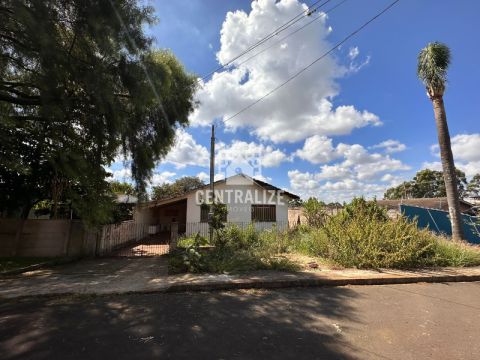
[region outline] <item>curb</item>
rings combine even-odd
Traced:
[[[381,277],[371,278],[330,279],[324,278],[310,278],[288,279],[273,280],[251,279],[242,279],[231,281],[168,284],[154,288],[149,288],[138,290],[117,291],[105,292],[81,292],[69,291],[54,293],[48,293],[18,296],[16,297],[4,297],[0,295],[0,299],[8,300],[19,299],[27,299],[35,297],[49,298],[67,296],[91,296],[102,297],[119,295],[183,293],[188,292],[207,292],[248,289],[277,289],[296,288],[319,287],[360,286],[367,286],[422,283],[476,282],[480,280],[480,274],[470,275],[457,275],[421,276],[396,277],[384,278]]]
[[[153,290],[145,290],[148,292],[163,292],[167,293],[186,292],[212,291],[242,289],[272,289],[289,288],[312,287],[332,287],[354,285],[358,286],[375,285],[409,284],[416,283],[437,283],[460,282],[473,282],[480,281],[480,275],[444,275],[440,276],[422,276],[402,277],[380,278],[360,278],[342,279],[310,278],[277,280],[256,280],[225,282],[218,282],[191,284],[173,284],[163,289]]]

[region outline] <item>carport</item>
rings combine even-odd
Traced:
[[[166,232],[170,233],[172,223],[178,223],[178,233],[183,234],[185,230],[187,215],[187,197],[181,198],[176,197],[176,198],[167,199],[156,201],[152,201],[136,209],[134,215],[134,219],[136,223],[149,224],[149,232],[151,235],[164,233]]]

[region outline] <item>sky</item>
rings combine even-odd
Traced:
[[[452,63],[448,75],[448,87],[444,97],[456,165],[470,177],[480,171],[480,121],[478,113],[480,73],[478,65],[480,50],[471,40],[478,32],[479,2],[471,0],[401,0],[392,8],[338,48],[336,44],[390,4],[393,0],[330,0],[310,16],[302,16],[299,21],[204,80],[200,79],[230,61],[243,51],[307,9],[314,1],[281,0],[235,1],[207,0],[146,1],[154,7],[159,22],[145,29],[155,40],[155,47],[172,50],[188,71],[200,77],[195,99],[200,103],[190,118],[190,127],[177,130],[177,140],[171,151],[155,168],[150,185],[158,185],[185,176],[198,176],[208,183],[209,163],[210,125],[216,124],[216,179],[229,174],[240,157],[253,165],[250,171],[242,166],[242,171],[306,198],[313,195],[325,201],[347,201],[356,196],[381,198],[387,188],[412,178],[415,172],[424,168],[441,170],[432,105],[416,75],[417,53],[430,42],[439,41],[448,45],[452,52]],[[231,117],[272,90],[332,48],[332,52],[284,86],[237,116]],[[129,172],[120,160],[110,166],[114,179],[129,181]]]

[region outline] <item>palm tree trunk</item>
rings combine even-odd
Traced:
[[[438,136],[438,140],[442,165],[448,205],[452,230],[452,236],[453,240],[463,240],[464,238],[463,224],[461,216],[455,169],[454,161],[451,148],[451,144],[443,98],[442,96],[435,96],[432,99]]]

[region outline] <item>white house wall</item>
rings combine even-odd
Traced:
[[[282,195],[279,202],[277,196],[271,192],[264,189],[256,184],[232,185],[223,183],[215,186],[215,193],[219,192],[224,195],[220,201],[227,205],[228,212],[227,219],[227,223],[236,223],[241,226],[251,224],[251,204],[276,204],[276,223],[267,222],[257,223],[254,225],[259,229],[270,229],[274,225],[285,229],[288,225],[288,198]],[[209,228],[200,223],[200,215],[201,211],[198,199],[205,199],[206,189],[201,191],[201,197],[194,193],[188,195],[187,204],[187,233],[204,232],[204,230]],[[252,202],[238,201],[239,199],[248,200],[248,192],[253,195]],[[232,190],[229,198],[225,190]],[[255,199],[255,192],[259,195]],[[199,224],[194,226],[194,223]]]

